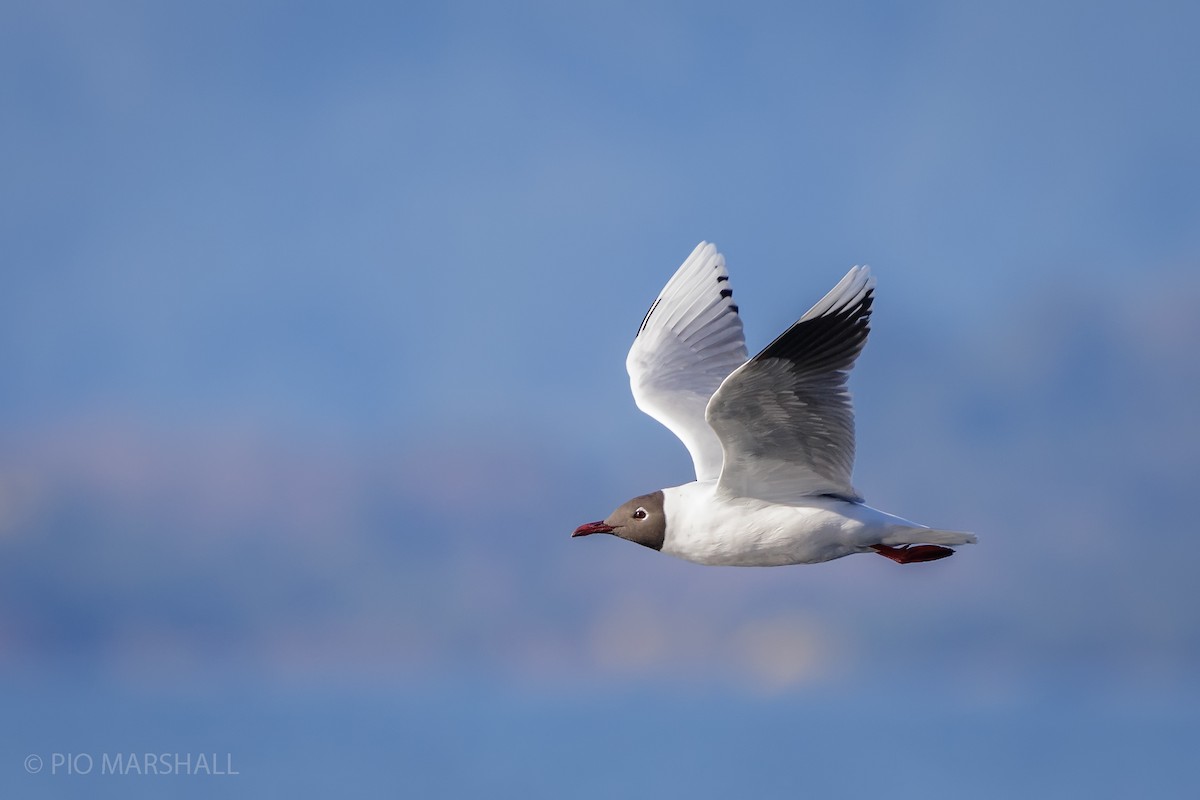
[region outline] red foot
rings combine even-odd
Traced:
[[[882,545],[871,546],[877,553],[898,563],[902,564],[932,561],[951,556],[955,552],[951,548],[935,545],[905,545],[898,548]]]

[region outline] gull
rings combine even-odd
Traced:
[[[902,564],[932,561],[954,554],[950,546],[977,542],[972,533],[930,528],[867,506],[850,482],[855,446],[853,412],[846,378],[868,337],[875,282],[867,267],[855,267],[809,311],[757,355],[748,359],[738,306],[734,303],[724,258],[712,243],[701,242],[668,282],[643,319],[626,361],[635,405],[680,438],[692,458],[697,480],[634,497],[601,521],[580,525],[571,536],[609,534],[683,559],[707,565],[770,566],[819,563],[858,553],[875,553]]]

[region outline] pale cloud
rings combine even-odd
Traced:
[[[778,691],[799,686],[827,677],[836,660],[828,636],[814,618],[804,615],[792,614],[787,616],[748,621],[739,630],[733,640],[731,651],[739,654],[746,669],[761,688],[767,691]]]

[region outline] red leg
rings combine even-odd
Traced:
[[[871,547],[879,554],[901,564],[926,562],[940,559],[953,555],[954,551],[950,548],[936,545],[907,545],[897,548],[884,545],[875,545]]]

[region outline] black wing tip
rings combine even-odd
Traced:
[[[739,306],[732,302],[733,289],[727,286],[720,289],[719,293],[721,300],[730,300],[726,310],[736,315],[739,313]],[[728,274],[722,274],[717,276],[717,284],[726,283],[730,280]]]
[[[712,260],[711,267],[721,272],[715,277],[718,284],[730,281],[727,273],[723,271],[724,263],[715,244],[703,240],[697,247],[693,254],[706,247],[711,247],[718,257]],[[664,297],[660,294],[652,304],[646,313],[635,335],[635,339],[646,329],[652,316]],[[731,288],[727,287],[720,289],[720,297],[724,299],[731,298],[733,293]],[[736,314],[738,310],[737,304],[730,304],[729,309]],[[688,265],[686,260],[683,266]]]
[[[819,316],[797,321],[758,354],[753,360],[777,358],[794,362],[798,366],[811,369],[848,369],[864,346],[870,330],[870,316],[874,301],[874,284],[868,284],[860,297],[852,302],[831,308]]]

